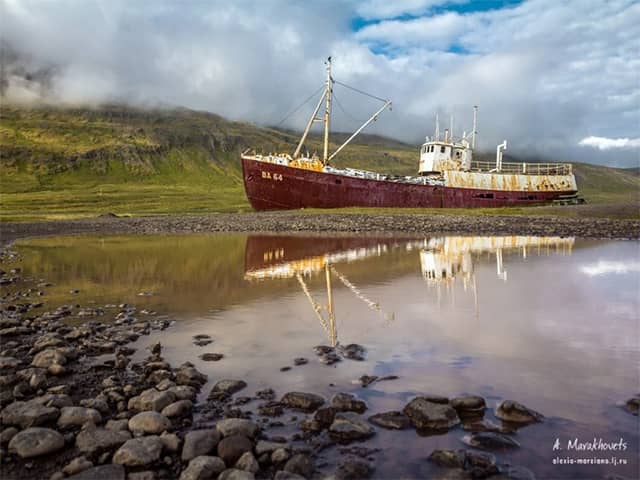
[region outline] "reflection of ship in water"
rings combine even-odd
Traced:
[[[337,278],[342,284],[371,309],[382,313],[388,319],[392,319],[393,315],[384,314],[379,304],[362,293],[336,266],[387,255],[394,251],[407,252],[408,256],[419,252],[419,262],[422,276],[429,287],[436,287],[440,298],[440,287],[444,286],[453,293],[453,285],[461,279],[465,290],[470,285],[472,289],[477,313],[477,288],[474,264],[484,255],[495,255],[496,271],[498,278],[507,281],[507,272],[503,264],[503,255],[517,254],[524,259],[531,255],[570,254],[574,243],[574,238],[521,236],[483,237],[470,237],[456,236],[415,239],[396,239],[385,237],[343,237],[258,235],[248,237],[245,255],[245,280],[296,278],[322,326],[326,331],[333,346],[337,345],[337,331],[333,302],[332,277]],[[304,278],[324,274],[327,292],[327,304],[322,304],[315,300]]]

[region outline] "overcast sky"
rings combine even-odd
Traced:
[[[472,106],[479,105],[479,145],[488,150],[507,138],[510,151],[619,166],[640,166],[640,43],[638,39],[640,3],[626,0],[528,1],[403,0],[327,1],[238,1],[0,0],[0,35],[2,39],[3,94],[13,100],[84,103],[123,101],[154,105],[179,105],[261,124],[275,124],[323,84],[325,57],[332,55],[334,79],[393,101],[393,110],[382,115],[369,131],[417,144],[433,133],[435,113],[439,111],[442,129],[449,125],[449,115],[454,114],[454,134],[471,130]],[[380,104],[336,85],[335,130],[355,130]],[[311,102],[281,125],[301,129],[313,106]]]

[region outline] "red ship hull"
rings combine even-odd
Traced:
[[[371,207],[435,208],[470,208],[535,205],[551,202],[564,196],[576,193],[575,191],[515,191],[487,190],[426,185],[359,178],[292,167],[242,158],[242,162],[245,192],[252,207],[257,210],[269,210],[313,208]]]

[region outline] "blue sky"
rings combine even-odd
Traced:
[[[13,101],[77,104],[123,101],[143,105],[178,105],[218,113],[229,118],[268,125],[276,122],[322,84],[326,56],[334,57],[334,78],[395,102],[393,110],[382,115],[368,130],[416,144],[432,133],[436,112],[444,119],[453,114],[455,132],[469,131],[472,105],[480,105],[479,146],[490,151],[506,138],[512,153],[623,166],[640,165],[640,66],[637,31],[640,20],[640,3],[634,0],[566,0],[486,1],[444,0],[341,0],[310,2],[291,0],[234,1],[206,0],[135,2],[124,0],[99,0],[42,2],[35,0],[5,0],[0,3],[0,38],[16,55],[4,58],[5,96]],[[367,118],[377,106],[335,87],[341,103],[350,116],[336,109],[333,125],[336,130],[354,130],[353,118]],[[286,121],[286,127],[301,129],[309,112],[303,110]]]

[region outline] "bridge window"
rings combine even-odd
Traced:
[[[445,153],[446,148],[443,146],[441,146],[441,150],[440,151],[441,153]]]

